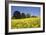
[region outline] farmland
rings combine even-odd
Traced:
[[[34,18],[36,17],[31,17],[33,18],[29,18],[19,19],[12,19],[11,22],[11,28],[13,29],[17,28],[15,29],[24,28],[39,28],[40,26],[40,18],[38,17]]]

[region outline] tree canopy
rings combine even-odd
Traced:
[[[18,19],[25,18],[29,18],[30,16],[30,14],[27,14],[27,15],[24,13],[20,13],[20,11],[15,11],[13,14],[12,19]]]

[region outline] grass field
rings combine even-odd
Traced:
[[[16,27],[16,29],[23,28],[36,28],[40,27],[40,18],[38,17],[36,18],[31,18],[19,19],[12,19],[11,22],[11,29],[15,29]]]

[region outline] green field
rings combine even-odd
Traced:
[[[16,27],[16,29],[23,28],[36,28],[40,27],[40,18],[38,17],[36,18],[30,18],[18,19],[12,19],[11,22],[11,29],[15,29]]]

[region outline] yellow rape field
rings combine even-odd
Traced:
[[[11,29],[15,29],[16,27],[16,29],[23,28],[39,28],[40,26],[40,18],[38,17],[34,18],[30,18],[18,19],[12,19],[11,22]]]

